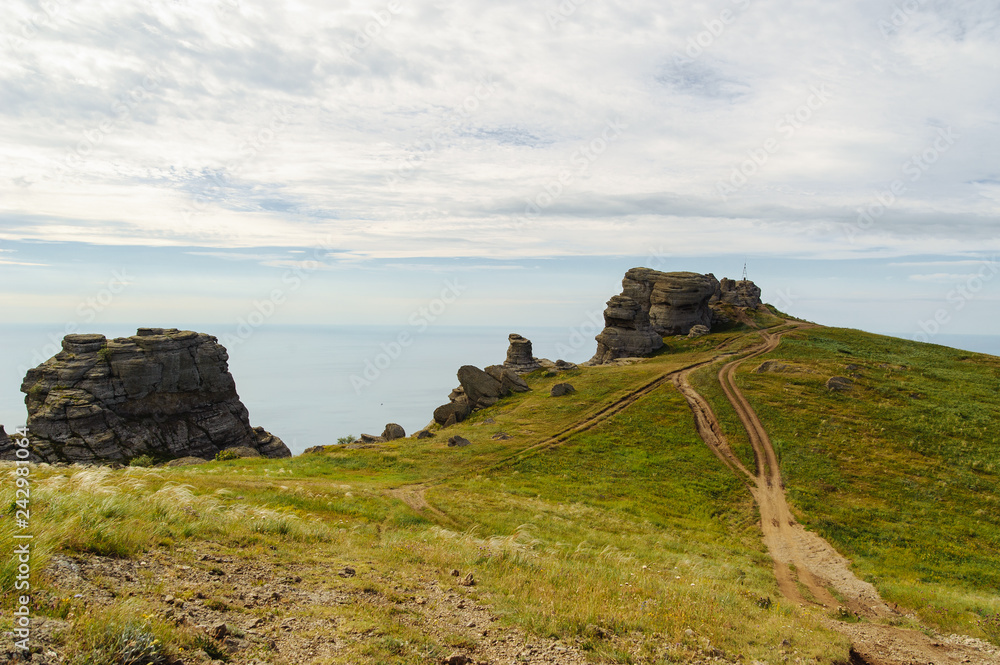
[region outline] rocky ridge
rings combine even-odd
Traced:
[[[605,327],[596,337],[598,349],[588,364],[595,365],[603,364],[625,357],[648,356],[663,346],[663,337],[669,335],[701,335],[710,331],[713,323],[718,324],[731,320],[725,310],[733,308],[755,308],[760,306],[760,289],[753,282],[745,280],[737,281],[725,278],[721,282],[712,274],[701,274],[690,272],[662,272],[638,266],[626,272],[622,282],[622,293],[611,297],[604,313]]]
[[[21,386],[26,398],[33,461],[81,463],[126,462],[142,454],[164,459],[188,457],[212,458],[223,449],[246,446],[270,458],[290,457],[290,451],[281,440],[261,428],[250,426],[247,409],[240,401],[232,375],[228,372],[228,354],[215,337],[203,333],[159,328],[140,328],[135,336],[110,340],[99,334],[66,335],[60,353],[27,373]],[[8,439],[0,442],[0,459],[13,459],[13,448]]]

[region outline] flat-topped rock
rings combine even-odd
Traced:
[[[169,328],[141,328],[135,336],[110,340],[99,334],[66,335],[62,343],[63,351],[27,373],[20,389],[26,394],[27,422],[33,460],[47,462],[124,463],[144,453],[163,460],[186,457],[211,459],[223,449],[246,446],[268,457],[290,457],[290,452],[283,442],[263,429],[251,427],[247,410],[240,400],[228,364],[228,353],[212,335]],[[13,452],[10,445],[0,442],[0,459],[11,459]]]
[[[627,271],[622,281],[622,293],[609,299],[604,313],[605,327],[596,338],[598,345],[597,351],[588,364],[593,365],[605,364],[619,358],[648,356],[662,347],[664,336],[689,335],[693,329],[695,337],[710,332],[714,320],[721,320],[712,306],[755,307],[760,304],[760,289],[750,281],[717,280],[712,274],[700,274],[692,272],[662,272],[638,266]]]

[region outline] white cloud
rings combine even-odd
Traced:
[[[878,25],[894,11],[892,2],[808,5],[772,0],[676,5],[646,1],[627,7],[589,2],[552,27],[545,15],[556,3],[401,3],[402,11],[386,19],[386,2],[269,4],[217,2],[62,4],[53,20],[30,23],[39,8],[30,2],[11,2],[11,28],[0,71],[0,239],[184,246],[214,250],[334,245],[347,256],[393,258],[644,254],[667,234],[676,251],[826,257],[982,251],[997,246],[998,120],[998,11],[992,3],[928,4],[885,36]],[[946,126],[961,136],[874,223],[850,236],[844,231],[902,172],[904,161],[923,154]],[[743,165],[756,172],[727,200],[720,199],[718,185]],[[828,86],[831,98],[818,108],[802,110],[816,86]],[[614,142],[601,137],[609,120],[628,125]],[[531,201],[544,203],[527,225],[514,222]],[[779,145],[759,166],[751,160],[775,136]],[[716,22],[725,7],[736,17],[719,32]],[[365,28],[379,34],[362,49]]]

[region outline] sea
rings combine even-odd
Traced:
[[[261,426],[282,439],[295,455],[311,446],[332,444],[345,435],[380,434],[387,423],[399,423],[409,435],[430,423],[434,408],[447,402],[449,392],[458,385],[456,373],[460,365],[482,366],[503,363],[511,331],[531,338],[535,356],[579,362],[589,359],[596,349],[595,330],[568,329],[564,327],[522,327],[515,330],[491,326],[406,328],[386,326],[268,326],[238,332],[230,325],[194,324],[178,327],[216,335],[229,351],[229,367],[254,426]],[[9,432],[25,422],[26,411],[20,385],[26,371],[57,353],[64,330],[62,325],[0,325],[0,422]],[[934,343],[1000,356],[1000,335],[937,335]],[[134,335],[136,326],[104,325],[99,332],[111,337]]]
[[[455,327],[341,326],[265,326],[252,330],[236,331],[232,325],[192,324],[174,326],[215,335],[226,347],[239,396],[248,409],[252,426],[261,426],[282,439],[295,455],[310,446],[333,444],[341,437],[365,433],[379,435],[387,423],[399,423],[409,435],[430,423],[434,409],[448,401],[448,395],[458,384],[456,373],[461,365],[487,366],[505,361],[509,333],[516,332],[532,340],[534,356],[578,362],[588,360],[596,350],[595,330],[568,329],[564,327],[522,327],[515,329],[484,326]],[[55,354],[65,330],[63,325],[8,324],[0,326],[0,422],[8,432],[25,423],[26,409],[20,387],[25,372]],[[137,326],[105,324],[94,330],[110,338],[134,335]]]

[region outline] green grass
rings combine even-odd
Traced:
[[[998,641],[996,631],[990,631],[988,618],[1000,613],[1000,436],[997,426],[1000,406],[1000,358],[843,329],[819,328],[789,335],[775,352],[762,358],[793,362],[816,373],[752,374],[755,360],[741,367],[737,380],[766,426],[778,451],[791,502],[805,525],[816,530],[853,561],[861,576],[874,583],[886,600],[910,608],[932,625]],[[846,393],[829,392],[823,384],[831,375],[850,375],[849,364],[857,365],[854,389]]]
[[[184,556],[208,543],[248,562],[266,562],[278,571],[293,561],[312,584],[335,587],[357,601],[341,605],[288,608],[289,612],[337,619],[336,637],[344,646],[332,663],[438,661],[468,638],[433,636],[406,622],[403,598],[428,579],[491,607],[505,625],[565,640],[604,662],[686,662],[718,648],[729,657],[769,661],[777,644],[789,639],[797,657],[825,664],[847,659],[847,641],[823,627],[823,615],[787,605],[778,592],[757,525],[758,515],[746,487],[710,453],[695,433],[690,409],[672,386],[662,386],[614,416],[548,450],[527,450],[667,372],[711,358],[718,344],[739,352],[757,343],[758,337],[736,328],[694,340],[669,338],[659,354],[632,366],[585,368],[551,377],[540,371],[527,377],[533,391],[513,396],[428,439],[401,439],[371,448],[328,447],[324,452],[282,460],[238,459],[187,467],[107,469],[32,467],[33,564],[40,570],[55,552],[133,559],[153,550]],[[751,374],[762,359],[747,362],[736,377],[774,438],[794,509],[802,522],[829,538],[888,599],[915,610],[932,625],[997,641],[1000,538],[998,411],[999,359],[847,331],[816,329],[789,334],[772,357],[797,366],[790,374]],[[40,578],[46,613],[74,621],[70,639],[112,644],[117,637],[99,630],[125,616],[143,616],[143,593],[93,616],[74,613],[58,579]],[[710,400],[733,447],[749,467],[754,460],[744,433],[717,384],[718,363],[692,375],[692,384]],[[426,499],[449,516],[448,523],[415,512],[389,493],[394,487],[430,482]],[[198,649],[194,636],[146,621],[128,629],[157,635],[166,648]],[[852,362],[862,366],[854,392],[832,394],[822,383]],[[358,578],[329,580],[331,562],[351,562],[359,568]],[[453,568],[476,573],[477,586],[462,590],[448,572]],[[8,556],[0,561],[0,588],[11,589],[16,570]],[[0,549],[11,551],[14,533],[9,519],[0,524]],[[548,396],[552,384],[570,381],[578,391],[558,399]],[[0,504],[14,512],[13,483],[0,485]],[[464,435],[473,445],[456,449],[445,446],[448,436]],[[761,311],[757,325],[777,325],[781,321]],[[220,596],[228,615],[246,612]],[[502,430],[511,440],[491,439]]]
[[[664,639],[678,645],[674,657],[693,655],[695,645],[684,634],[689,628],[731,656],[766,658],[772,646],[794,633],[813,635],[803,654],[812,657],[844,652],[841,638],[822,629],[815,617],[782,605],[759,534],[756,509],[744,485],[717,461],[693,431],[684,398],[672,387],[665,387],[638,401],[634,406],[556,449],[529,458],[502,472],[487,473],[435,490],[430,498],[447,512],[461,517],[461,524],[452,536],[466,558],[463,563],[481,570],[498,606],[537,633],[561,636],[583,635],[593,624],[610,634],[635,636],[637,653],[655,652]],[[615,660],[614,648],[600,641],[593,643],[597,654]]]

